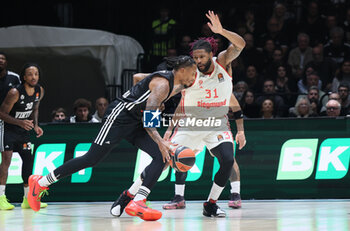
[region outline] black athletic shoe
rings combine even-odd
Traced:
[[[226,215],[226,213],[222,210],[220,208],[216,203],[206,202],[203,205],[203,215],[209,217],[225,217]]]
[[[124,190],[122,194],[119,197],[113,204],[110,210],[111,215],[118,217],[120,217],[122,214],[125,208],[128,204],[133,198],[128,195],[127,190]]]
[[[184,209],[186,206],[184,196],[176,195],[175,195],[172,201],[169,203],[163,205],[163,209],[167,210],[178,209]]]

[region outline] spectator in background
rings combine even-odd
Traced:
[[[310,45],[313,47],[323,43],[323,39],[326,33],[324,19],[321,15],[319,9],[319,5],[318,1],[314,0],[313,0],[308,3],[308,6],[305,14],[300,22],[297,26],[298,33],[299,32],[303,32],[309,34],[310,38]]]
[[[340,66],[343,61],[350,58],[350,45],[344,42],[344,30],[340,27],[334,27],[330,32],[331,41],[324,46],[324,55],[325,57],[329,57],[332,59]]]
[[[98,122],[98,120],[97,120],[91,116],[90,112],[91,110],[91,102],[83,98],[80,98],[76,100],[73,105],[74,115],[70,117],[70,123],[88,122],[91,123]]]
[[[325,19],[325,28],[327,32],[323,40],[323,42],[324,44],[329,43],[331,39],[330,35],[330,31],[334,28],[338,26],[337,17],[335,14],[331,13],[327,15]]]
[[[276,94],[275,89],[275,84],[273,80],[271,79],[266,79],[263,84],[263,95],[257,97],[256,101],[259,106],[261,106],[265,99],[269,99],[273,101],[274,109],[273,111],[277,117],[282,117],[287,115],[287,107],[282,97]]]
[[[264,68],[262,73],[265,73],[267,65],[268,67],[272,61],[273,54],[276,47],[273,40],[271,39],[267,39],[264,44],[262,49],[263,57],[263,64]]]
[[[243,50],[240,55],[245,66],[248,67],[249,65],[253,65],[257,68],[259,72],[263,72],[262,71],[264,67],[264,57],[262,52],[256,48],[254,42],[254,38],[253,34],[249,33],[247,33],[243,35],[243,37],[246,43],[246,47]]]
[[[308,89],[307,98],[308,98],[310,102],[314,112],[318,114],[319,114],[321,109],[323,105],[320,101],[320,96],[318,87],[314,86],[313,86]],[[304,96],[304,94],[300,94],[298,98]],[[313,105],[314,104],[316,105]]]
[[[345,41],[346,43],[350,43],[350,8],[349,6],[346,10],[346,17],[341,26],[342,26],[343,29],[345,34]]]
[[[338,89],[340,84],[343,83],[348,84],[346,85],[350,86],[350,59],[346,59],[341,65],[340,69],[336,76],[334,78],[332,84],[332,92],[337,92]]]
[[[297,42],[298,46],[290,51],[288,58],[288,65],[290,65],[292,72],[293,76],[294,74],[295,79],[300,79],[302,76],[305,65],[313,59],[312,54],[312,49],[309,45],[309,36],[305,33],[299,33],[298,37],[297,38]]]
[[[317,46],[312,49],[312,52],[313,60],[307,63],[305,67],[305,69],[309,67],[313,67],[311,68],[318,73],[319,73],[320,79],[322,81],[322,85],[321,89],[327,92],[331,91],[332,83],[334,77],[337,69],[337,64],[335,61],[328,57],[324,57],[323,52],[323,47],[321,46]]]
[[[291,76],[289,69],[287,65],[281,65],[277,67],[276,76],[276,83],[275,90],[277,94],[281,95],[284,100],[285,103],[289,106],[293,105],[296,99],[295,95],[291,94],[297,91],[296,80],[295,82],[293,77],[289,77]]]
[[[274,102],[270,99],[266,99],[262,102],[261,106],[261,110],[260,111],[262,120],[263,119],[271,119],[275,118],[274,107]]]
[[[232,75],[234,83],[234,84],[240,81],[243,81],[245,77],[245,67],[241,57],[238,57],[232,61],[230,67],[226,67],[228,68],[232,68]]]
[[[331,100],[335,100],[339,102],[341,105],[342,101],[339,94],[335,92],[331,92],[333,93],[330,93],[328,97],[328,101]],[[326,106],[324,106],[321,108],[320,115],[326,115]],[[345,116],[347,111],[345,107],[344,109],[342,106],[341,111],[340,115],[342,116]]]
[[[311,86],[316,86],[321,91],[322,83],[320,80],[318,73],[314,71],[310,73],[309,73],[308,69],[313,68],[311,67],[307,67],[309,68],[305,70],[305,74],[303,78],[304,79],[299,80],[297,84],[299,93],[303,94],[307,94],[308,90]]]
[[[170,17],[170,10],[166,5],[162,5],[159,9],[159,14],[158,18],[152,21],[151,33],[151,48],[149,52],[150,54],[150,60],[152,69],[154,69],[158,64],[162,62],[162,58],[167,55],[167,48],[175,48],[176,38],[176,21]]]
[[[341,83],[338,88],[337,91],[341,99],[341,106],[343,111],[347,114],[349,113],[350,107],[350,100],[349,87],[350,85]]]
[[[107,108],[109,104],[108,100],[106,98],[102,97],[101,97],[96,100],[95,105],[96,110],[94,114],[91,116],[97,121],[92,121],[95,122],[102,122],[103,117]]]
[[[235,84],[234,83],[234,88],[233,90],[235,91],[233,93],[239,102],[240,101],[242,100],[242,96],[245,91],[248,90],[248,86],[246,82],[244,81],[240,81]]]
[[[168,67],[167,62],[168,61],[163,60],[165,61],[162,61],[158,66],[157,64],[156,70],[158,71],[164,70],[168,70],[172,69]],[[174,48],[168,48],[167,51],[167,56],[165,57],[176,57],[177,55],[177,50]]]
[[[51,116],[52,114],[52,122],[68,122],[66,110],[64,108],[58,107],[60,108],[57,108],[53,110]]]
[[[260,112],[260,106],[255,102],[255,98],[254,91],[253,91],[249,89],[243,93],[241,102],[240,103],[243,113],[244,117],[247,118],[259,118]]]
[[[288,35],[282,31],[281,31],[279,23],[276,18],[271,17],[267,22],[267,32],[262,34],[259,39],[259,42],[260,46],[265,43],[266,40],[271,39],[273,40],[276,46],[281,47],[284,55],[287,52],[289,44],[288,43]]]
[[[289,113],[289,117],[305,118],[309,117],[313,117],[317,116],[317,114],[313,112],[310,102],[307,97],[308,96],[303,96],[298,99],[294,107],[290,108]]]
[[[192,39],[190,35],[184,35],[181,37],[181,41],[180,41],[178,46],[177,47],[177,52],[175,52],[179,55],[185,55],[190,56],[191,45],[190,47],[190,45],[192,41]]]
[[[274,49],[273,53],[272,60],[266,68],[265,72],[264,74],[265,78],[273,79],[275,82],[275,80],[277,69],[280,65],[284,65],[285,63],[283,52],[281,48],[278,47]]]
[[[339,102],[335,100],[329,100],[326,105],[326,116],[331,117],[336,117],[340,116],[341,108],[341,106]]]
[[[256,93],[261,93],[263,78],[263,77],[259,75],[257,70],[254,65],[249,65],[246,70],[246,76],[245,81],[247,84],[249,89],[250,89]]]
[[[280,1],[276,1],[274,4],[273,13],[272,12],[272,17],[276,19],[279,25],[279,28],[282,33],[286,35],[289,41],[288,42],[289,44],[293,43],[292,38],[294,38],[295,32],[295,22],[294,24],[295,19],[294,15],[290,14],[292,13],[288,11],[286,4]]]

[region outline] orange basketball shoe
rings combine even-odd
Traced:
[[[162,217],[162,213],[160,211],[153,209],[150,208],[145,204],[146,200],[135,201],[131,200],[127,206],[126,205],[125,211],[128,215],[133,216],[137,216],[146,221],[155,221],[161,218]]]
[[[44,187],[40,186],[38,182],[42,177],[43,176],[35,175],[31,175],[29,178],[29,187],[28,198],[28,202],[31,208],[35,211],[39,211],[41,206],[41,201],[40,203],[41,198],[44,194],[48,194],[47,190],[49,189],[48,187]]]

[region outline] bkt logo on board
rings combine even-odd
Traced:
[[[282,145],[277,176],[277,180],[301,180],[309,178],[314,170],[317,153],[318,139],[289,139]],[[350,138],[329,138],[322,142],[319,148],[315,179],[342,179],[347,173],[349,168],[350,156]]]
[[[160,112],[158,108],[157,110],[147,110],[143,111],[143,126],[149,128],[160,127],[161,123],[161,110]]]

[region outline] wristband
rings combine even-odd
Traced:
[[[243,119],[243,114],[241,110],[235,112],[233,112],[233,116],[235,120],[242,119]]]

